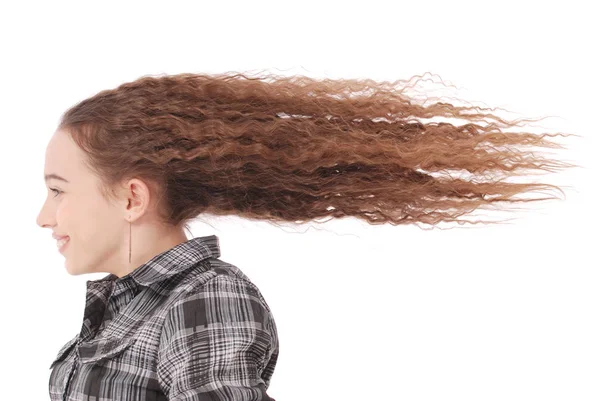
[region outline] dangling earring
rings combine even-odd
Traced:
[[[130,229],[129,238],[129,263],[131,263],[131,221],[129,220]],[[129,215],[129,219],[131,218]]]

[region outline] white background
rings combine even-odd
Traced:
[[[512,224],[428,231],[414,226],[370,226],[355,219],[285,228],[228,217],[192,226],[194,236],[217,234],[220,240],[222,259],[241,268],[260,289],[274,313],[280,338],[280,356],[267,393],[279,401],[332,400],[528,400],[600,400],[600,281],[597,238],[598,156],[598,23],[593,2],[390,2],[225,2],[40,2],[8,2],[0,8],[2,145],[1,150],[2,270],[1,312],[2,398],[8,400],[48,400],[49,367],[61,346],[81,329],[86,282],[106,274],[69,276],[49,230],[39,228],[34,222],[46,196],[43,174],[45,148],[64,110],[88,96],[147,74],[266,70],[283,75],[302,74],[314,77],[397,80],[431,72],[462,89],[454,95],[476,104],[505,108],[527,117],[558,116],[541,122],[547,130],[571,132],[584,136],[568,140],[569,150],[557,153],[563,159],[585,167],[542,177],[542,181],[565,186],[566,199],[529,205],[526,212],[514,212]]]

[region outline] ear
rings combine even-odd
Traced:
[[[123,206],[123,212],[126,217],[131,217],[130,221],[132,222],[146,213],[149,208],[151,197],[150,187],[143,181],[137,178],[130,179],[124,184],[120,199]]]

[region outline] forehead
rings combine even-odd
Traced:
[[[46,150],[47,156],[49,153],[53,153],[57,151],[66,151],[70,150],[70,142],[72,142],[69,135],[65,131],[61,130],[56,130],[50,139],[47,145]]]
[[[73,141],[72,141],[67,133],[63,131],[56,131],[46,146],[44,175],[57,174],[66,178],[69,179],[68,175],[72,175],[76,172],[82,169],[78,168],[81,156],[81,151]]]

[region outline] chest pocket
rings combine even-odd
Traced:
[[[130,337],[122,338],[110,337],[88,342],[81,343],[79,347],[79,358],[82,364],[98,362],[114,358],[122,353],[135,343],[138,337],[128,336]]]
[[[59,351],[55,359],[52,363],[50,367],[51,370],[58,362],[59,362],[65,359],[66,357],[76,344],[78,339],[79,339],[79,334],[77,334],[74,338],[68,341]]]

